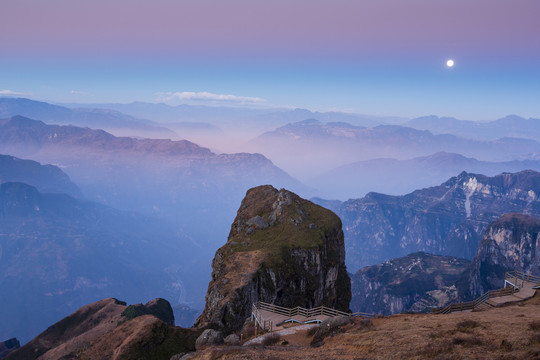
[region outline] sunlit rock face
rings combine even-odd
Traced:
[[[481,242],[477,253],[473,261],[466,281],[463,285],[463,292],[465,296],[474,297],[482,295],[486,291],[503,287],[505,272],[516,270],[535,275],[540,275],[540,219],[522,214],[509,213],[504,215],[496,221],[489,225]]]
[[[248,190],[234,221],[226,244],[218,249],[212,263],[212,279],[207,290],[205,310],[198,320],[197,326],[213,325],[229,330],[235,330],[241,327],[251,312],[252,303],[262,301],[286,307],[300,307],[310,308],[322,305],[346,311],[349,307],[350,297],[350,280],[345,267],[345,258],[343,234],[340,219],[333,213],[284,189],[278,190],[270,186],[260,186]]]

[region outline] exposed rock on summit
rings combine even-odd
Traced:
[[[341,221],[334,213],[283,189],[279,191],[271,186],[260,186],[249,190],[242,202],[231,228],[227,243],[217,250],[212,265],[212,277],[206,296],[206,306],[196,325],[201,326],[217,326],[228,331],[238,330],[250,314],[252,303],[262,301],[286,307],[300,307],[310,308],[322,305],[347,311],[350,299],[350,280],[344,264],[345,256],[343,235]]]

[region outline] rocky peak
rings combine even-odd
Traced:
[[[521,214],[511,213],[505,214],[496,221],[490,224],[486,230],[475,257],[467,274],[467,281],[459,284],[465,297],[476,297],[489,290],[500,288],[504,285],[504,274],[508,271],[518,270],[527,273],[540,274],[540,219]]]
[[[302,306],[308,308],[323,305],[347,311],[350,299],[350,280],[346,272],[344,263],[345,257],[343,235],[340,219],[333,213],[284,189],[278,190],[270,186],[259,186],[248,191],[241,204],[233,224],[226,244],[217,251],[212,264],[213,271],[206,297],[206,305],[203,313],[197,321],[197,325],[202,326],[214,325],[229,330],[235,330],[242,326],[246,317],[250,316],[251,304],[260,301],[288,307]]]

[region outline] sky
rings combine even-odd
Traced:
[[[373,115],[413,117],[433,114],[471,120],[492,120],[511,114],[540,119],[540,1],[536,0],[272,0],[0,0],[0,96],[17,96],[58,103],[93,103],[137,101],[259,107],[297,107],[320,111],[342,111]],[[445,66],[448,59],[456,61],[452,68]]]

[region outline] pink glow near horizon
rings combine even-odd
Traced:
[[[61,56],[94,53],[98,56],[110,54],[140,54],[164,51],[178,55],[218,51],[248,53],[264,53],[280,52],[286,55],[304,52],[324,53],[338,50],[343,54],[378,52],[415,53],[427,48],[454,51],[478,51],[479,48],[493,53],[499,48],[512,49],[537,55],[540,51],[537,17],[540,12],[540,1],[469,0],[439,1],[403,0],[354,1],[350,0],[320,1],[296,0],[283,1],[237,0],[221,1],[199,0],[178,1],[168,0],[149,1],[73,0],[4,0],[0,6],[0,38],[4,54],[11,56],[18,51],[29,54],[36,51],[46,54],[56,53]]]

